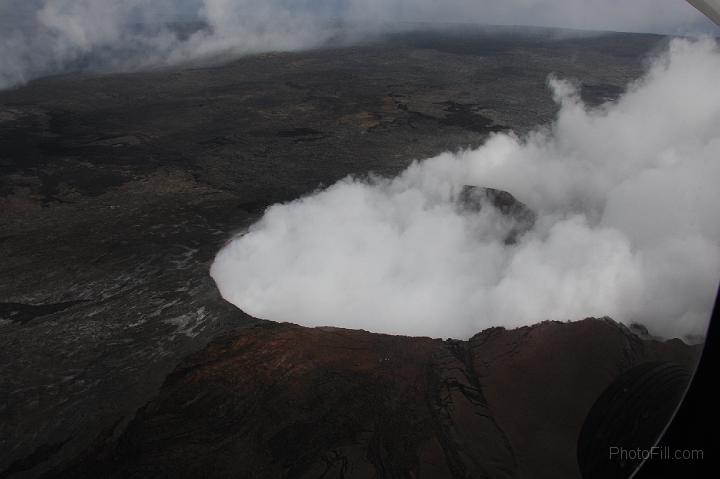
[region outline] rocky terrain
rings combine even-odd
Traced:
[[[500,328],[486,330],[467,341],[401,337],[330,328],[310,329],[288,324],[264,323],[218,337],[204,350],[187,358],[167,379],[158,396],[139,412],[118,443],[98,444],[96,450],[64,474],[68,477],[315,477],[540,478],[579,477],[575,454],[580,428],[592,404],[614,378],[634,365],[666,360],[692,369],[700,351],[679,341],[661,342],[641,339],[610,319],[588,319],[574,323],[545,323],[510,331]],[[653,411],[636,410],[638,417]]]
[[[539,426],[510,418],[531,403],[525,395],[556,377],[553,355],[545,354],[532,371],[493,364],[494,384],[483,376],[484,355],[532,355],[534,346],[475,346],[498,332],[486,332],[467,343],[375,336],[360,332],[309,330],[258,322],[222,300],[207,273],[212,258],[226,240],[252,222],[270,204],[291,199],[350,174],[395,174],[415,159],[481,143],[492,131],[511,129],[522,132],[550,120],[556,108],[545,88],[548,73],[578,79],[585,99],[593,104],[614,98],[643,71],[643,57],[666,41],[660,36],[620,34],[574,38],[535,34],[435,33],[400,34],[372,44],[302,53],[259,55],[216,66],[111,75],[74,74],[38,80],[18,89],[0,92],[0,434],[0,477],[32,477],[107,463],[99,442],[121,440],[119,453],[129,472],[168,467],[169,458],[188,453],[192,431],[176,429],[179,438],[153,453],[153,428],[195,404],[215,413],[197,419],[198,442],[219,447],[221,416],[242,423],[243,401],[268,400],[249,430],[226,443],[242,449],[258,472],[311,474],[322,464],[337,472],[345,457],[356,471],[384,466],[407,474],[420,466],[447,474],[502,467],[509,472],[539,465],[538,453],[516,442]],[[584,348],[597,356],[586,389],[547,399],[539,418],[557,417],[575,400],[561,435],[547,446],[564,450],[582,412],[616,372],[645,357],[606,356],[607,346],[600,335]],[[486,452],[469,450],[446,460],[449,441],[500,434],[482,416],[488,407],[507,439]],[[333,367],[307,365],[307,376],[278,383],[285,354],[340,361]],[[302,391],[332,391],[296,425],[277,420],[308,399]],[[460,417],[430,406],[443,388],[467,409]],[[305,437],[307,426],[328,406],[331,437]],[[246,366],[218,370],[218,381],[205,367],[216,357]],[[680,345],[658,346],[674,353],[647,353],[682,361],[691,349]],[[204,455],[219,471],[242,466],[225,461],[232,453]],[[355,398],[345,418],[330,406],[344,397]],[[417,436],[401,452],[397,437],[405,427]],[[295,437],[319,442],[310,450],[289,447]],[[206,398],[186,405],[195,388],[209,388]],[[201,350],[217,336],[218,340],[167,377],[187,355]],[[387,438],[377,437],[369,425],[387,422]],[[148,461],[132,444],[141,444],[156,458]],[[194,361],[202,366],[192,381],[187,368]],[[324,387],[325,371],[340,371]],[[379,406],[360,414],[366,399]],[[573,474],[573,466],[566,461],[560,472]],[[277,442],[251,442],[255,434]],[[499,337],[522,335],[532,330],[502,333]],[[542,326],[536,331],[563,330],[560,326]],[[453,374],[461,386],[446,386]],[[223,390],[235,391],[216,404]],[[341,426],[360,419],[363,427]],[[624,331],[616,341],[631,341]],[[415,409],[423,424],[411,420]],[[191,428],[191,415],[180,421]]]

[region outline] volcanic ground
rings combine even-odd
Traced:
[[[98,477],[98,468],[142,476],[197,475],[202,465],[209,476],[266,477],[350,477],[349,463],[356,477],[484,477],[575,477],[574,438],[591,403],[618,373],[645,359],[668,359],[691,366],[698,348],[646,339],[608,320],[593,320],[573,330],[559,322],[507,334],[501,341],[493,331],[467,344],[275,325],[248,316],[223,300],[208,275],[209,264],[225,242],[274,203],[293,199],[351,174],[396,175],[413,160],[481,144],[490,132],[512,130],[521,133],[552,120],[557,107],[546,90],[549,73],[578,80],[584,100],[594,105],[618,97],[627,83],[642,74],[644,57],[667,43],[662,36],[627,34],[571,36],[542,31],[409,32],[353,47],[252,56],[219,65],[123,74],[73,74],[41,79],[0,94],[0,472],[0,477],[35,477],[60,474]],[[581,373],[581,393],[541,400],[554,419],[571,403],[567,422],[532,437],[538,422],[518,423],[511,408],[526,409],[528,398],[545,387],[559,395]],[[534,336],[562,337],[583,330],[601,330],[584,351],[584,371],[560,369]],[[333,352],[302,369],[313,378],[272,381],[273,372],[247,368],[254,360],[284,375],[284,351],[300,365],[314,355]],[[348,417],[319,421],[320,407],[332,416],[335,406],[359,393],[380,406],[373,409],[349,400]],[[521,368],[537,367],[530,376],[508,367],[490,372],[495,356],[520,354]],[[550,451],[566,451],[554,470],[528,442],[531,437],[545,442]],[[330,386],[329,402],[312,402],[307,390],[318,383]],[[455,412],[439,411],[432,403],[442,396],[458,402]],[[212,422],[224,418],[247,427],[229,431]],[[573,356],[572,342],[561,338],[558,355]],[[235,348],[241,365],[219,370]],[[318,420],[328,435],[318,438],[307,425]],[[461,445],[486,440],[495,447],[488,451]],[[476,408],[490,422],[467,422]],[[188,470],[178,458],[198,454]],[[397,427],[414,434],[410,440],[397,437]],[[515,399],[487,412],[515,390]],[[465,379],[447,379],[459,367]],[[525,381],[525,388],[512,389],[514,380]],[[494,346],[483,351],[482,344],[493,337]],[[490,390],[481,398],[484,378]],[[190,447],[205,440],[206,448]]]

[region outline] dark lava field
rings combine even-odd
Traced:
[[[342,330],[308,329],[254,319],[222,300],[207,270],[220,247],[274,203],[290,200],[351,174],[396,175],[413,160],[481,144],[490,132],[512,130],[521,133],[552,120],[556,107],[546,86],[549,73],[581,82],[583,99],[594,105],[614,98],[642,72],[646,56],[667,43],[660,35],[616,34],[575,37],[547,32],[431,32],[404,33],[354,47],[251,56],[220,65],[122,74],[71,74],[41,79],[0,95],[0,477],[578,477],[573,444],[589,406],[616,375],[645,359],[671,359],[691,366],[699,351],[676,340],[665,343],[642,338],[610,320],[589,320],[573,326],[554,322],[515,331],[490,330],[467,342],[384,336]],[[516,369],[492,365],[507,354],[523,364]],[[576,365],[564,370],[555,358],[575,358]],[[515,410],[530,411],[535,419],[518,420]],[[581,335],[583,328],[601,331],[593,336]],[[579,385],[571,381],[585,371]]]

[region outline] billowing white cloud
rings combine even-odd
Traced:
[[[268,51],[309,49],[337,38],[338,29],[342,28],[346,38],[352,39],[379,32],[407,28],[402,22],[459,22],[489,24],[521,24],[602,30],[681,32],[710,29],[710,23],[686,2],[677,0],[507,0],[502,2],[485,0],[111,0],[4,0],[0,5],[0,88],[15,85],[36,77],[76,69],[124,70],[166,65],[216,55],[236,55]],[[171,23],[200,21],[206,26],[194,34],[180,33]]]
[[[674,40],[665,54],[655,60],[645,76],[629,86],[622,98],[594,109],[583,104],[571,83],[553,78],[549,83],[561,108],[553,124],[521,138],[511,134],[495,134],[479,149],[416,162],[396,178],[365,180],[348,178],[316,194],[269,208],[261,220],[219,253],[210,271],[225,298],[256,317],[310,325],[330,325],[391,333],[465,338],[489,326],[517,326],[548,319],[569,320],[608,315],[625,323],[644,323],[653,333],[669,337],[704,335],[720,274],[720,190],[716,187],[720,174],[720,53],[714,39],[696,41]],[[507,190],[539,214],[534,228],[513,245],[503,242],[511,225],[496,209],[487,206],[476,213],[458,208],[457,197],[465,184]]]

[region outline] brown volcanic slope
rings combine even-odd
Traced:
[[[140,411],[118,443],[101,444],[79,464],[64,473],[68,477],[249,477],[337,478],[394,477],[434,478],[579,477],[574,451],[580,428],[593,402],[618,374],[633,366],[650,361],[673,361],[693,368],[700,349],[675,340],[664,342],[642,339],[610,319],[589,319],[573,323],[547,322],[510,331],[500,328],[489,329],[465,341],[393,336],[333,328],[310,329],[289,324],[263,323],[218,337],[203,351],[190,356],[168,377],[158,397]]]

